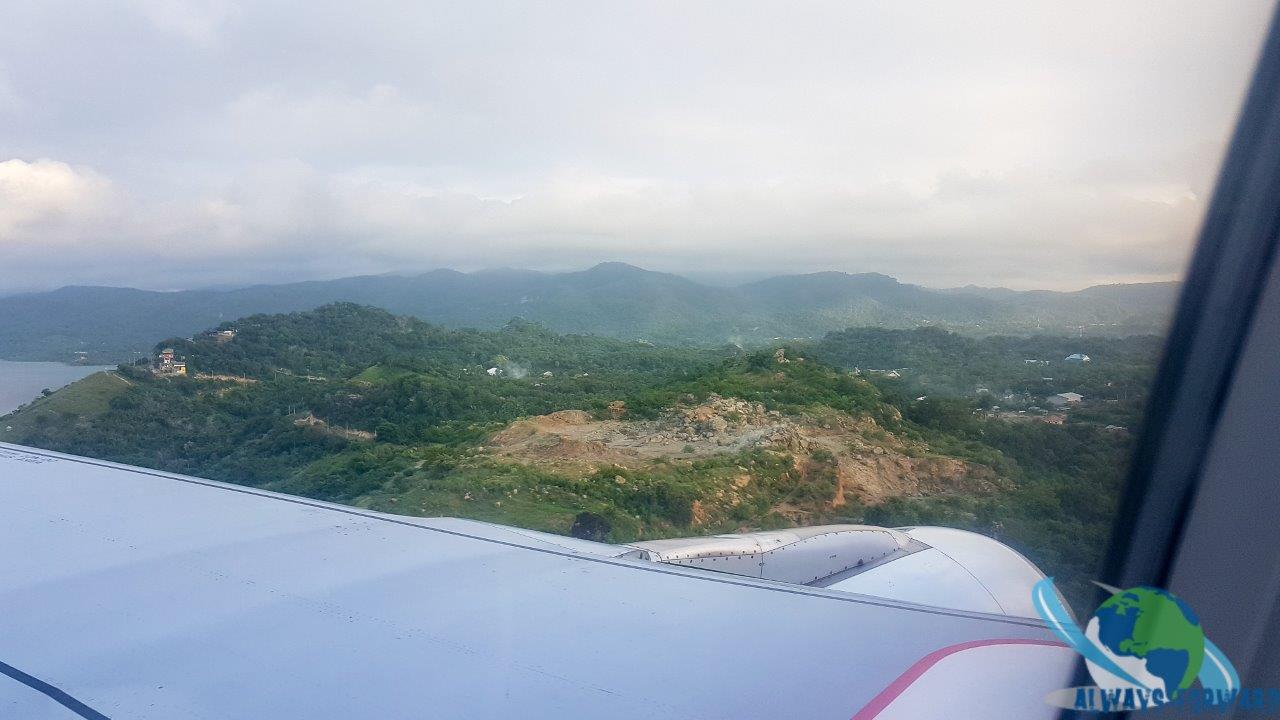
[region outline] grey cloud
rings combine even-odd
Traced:
[[[84,6],[54,0],[16,8],[0,32],[0,291],[90,282],[170,287],[491,265],[567,268],[614,258],[660,269],[734,271],[876,270],[922,283],[1064,287],[1176,276],[1193,236],[1271,4],[1257,0],[1211,5],[1184,0],[1076,4],[995,2],[927,3],[372,3],[299,12],[289,4],[142,1]]]

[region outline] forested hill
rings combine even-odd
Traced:
[[[856,330],[832,334],[816,345],[794,343],[765,350],[663,347],[642,341],[559,334],[521,320],[491,331],[452,330],[366,306],[338,303],[303,313],[245,316],[193,337],[164,340],[152,348],[172,347],[189,375],[154,374],[149,359],[95,375],[41,398],[0,421],[2,440],[405,514],[461,516],[612,541],[833,522],[949,525],[998,535],[1056,576],[1069,595],[1085,597],[1105,541],[1130,442],[1141,399],[1129,386],[1143,386],[1154,364],[1154,342],[1143,337],[1118,340],[968,338],[936,330]],[[1080,389],[1093,382],[1079,406],[1048,413],[1040,407],[1051,393]],[[1087,367],[1065,364],[1060,355],[1068,349],[1095,355]],[[900,378],[871,371],[873,365],[905,369]],[[966,385],[979,379],[991,387],[986,394]]]
[[[582,272],[551,273],[511,270],[465,273],[443,270],[411,277],[375,276],[220,290],[154,292],[122,288],[78,287],[0,298],[0,359],[69,360],[79,351],[94,361],[121,361],[144,354],[158,337],[187,336],[218,323],[251,314],[295,312],[342,300],[369,305],[450,327],[500,328],[513,317],[522,317],[555,331],[666,343],[712,346],[734,343],[750,346],[784,338],[817,338],[828,332],[858,325],[897,328],[937,325],[972,334],[1048,332],[1115,336],[1162,331],[1178,287],[1172,283],[1101,286],[1069,293],[971,288],[936,291],[875,274],[819,273],[777,277],[733,287],[708,286],[676,275],[654,272],[618,263],[606,263]]]
[[[852,328],[827,334],[811,348],[810,355],[829,364],[848,369],[903,369],[903,384],[932,394],[973,395],[978,387],[986,387],[995,394],[1010,391],[1042,396],[1064,391],[1079,392],[1093,398],[1142,399],[1149,387],[1165,340],[1157,335],[1144,335],[1121,338],[1104,337],[1014,336],[967,337],[930,327],[906,331],[871,328]],[[1089,362],[1073,362],[1066,359],[1077,354],[1091,358]]]
[[[279,373],[319,376],[345,381],[361,373],[396,372],[427,373],[439,375],[467,374],[498,366],[506,376],[526,377],[533,372],[572,373],[583,376],[620,371],[643,374],[689,369],[740,351],[735,347],[683,349],[593,336],[556,334],[537,324],[515,318],[497,330],[449,329],[407,316],[396,316],[380,308],[337,302],[305,312],[271,315],[254,315],[224,324],[190,339],[171,338],[154,345],[171,347],[200,372],[239,375],[265,380]],[[215,331],[229,328],[235,333],[233,342],[222,341]]]

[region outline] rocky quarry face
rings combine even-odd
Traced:
[[[836,508],[854,498],[869,506],[891,497],[925,495],[959,491],[976,492],[994,489],[999,480],[989,467],[946,457],[930,456],[925,447],[910,446],[883,430],[872,418],[857,418],[833,411],[821,416],[790,417],[766,409],[763,404],[712,395],[700,404],[680,404],[658,420],[626,420],[625,406],[618,401],[609,406],[608,419],[598,420],[583,410],[566,410],[516,421],[492,437],[486,449],[496,457],[573,474],[589,474],[603,464],[637,468],[658,460],[687,460],[756,448],[792,455],[799,471],[814,451],[825,450],[834,458],[838,489],[829,506]]]

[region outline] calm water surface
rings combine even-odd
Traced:
[[[111,369],[115,366],[99,366],[69,365],[52,362],[17,362],[0,360],[0,415],[6,414],[37,397],[44,388],[55,390],[98,371]]]

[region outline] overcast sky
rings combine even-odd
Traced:
[[[1261,0],[1100,0],[749,2],[293,2],[255,1],[9,2],[0,21],[0,292],[72,284],[116,284],[160,289],[493,266],[572,270],[610,259],[676,272],[782,273],[819,270],[876,271],[930,286],[975,284],[1074,289],[1095,283],[1175,278],[1185,262],[1273,3]]]

